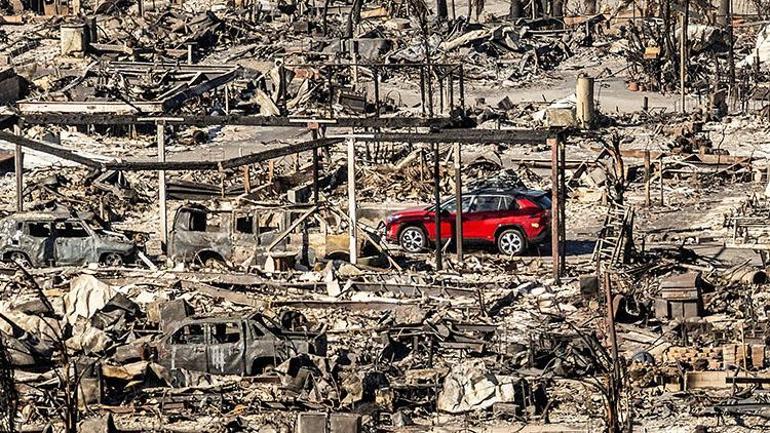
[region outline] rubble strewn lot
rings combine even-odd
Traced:
[[[276,432],[316,433],[413,432],[728,432],[764,429],[770,417],[770,326],[767,306],[770,301],[770,146],[766,140],[770,110],[770,29],[766,1],[467,0],[397,1],[52,0],[0,2],[0,356],[0,432]]]

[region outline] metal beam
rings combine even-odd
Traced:
[[[186,170],[215,170],[233,168],[277,158],[326,146],[342,142],[342,139],[327,139],[323,138],[277,148],[262,151],[239,157],[218,161],[167,161],[163,163],[151,161],[129,161],[109,162],[102,164],[105,169],[128,171],[159,170],[169,170],[173,171]]]
[[[66,149],[39,141],[32,140],[22,136],[0,130],[0,140],[38,151],[81,164],[94,168],[101,168],[101,163]]]
[[[329,127],[394,128],[429,127],[439,128],[450,127],[454,121],[448,117],[431,118],[401,117],[393,117],[365,118],[361,117],[329,118],[305,118],[281,116],[261,116],[239,115],[211,116],[195,115],[175,116],[173,121],[168,120],[168,116],[134,114],[88,113],[83,113],[84,108],[89,103],[80,103],[64,102],[59,104],[68,112],[32,112],[26,113],[22,116],[25,124],[54,125],[124,125],[155,124],[157,117],[162,117],[172,124],[203,127],[208,126],[226,125],[306,128],[309,122],[324,124]]]
[[[386,132],[356,137],[360,141],[399,142],[434,143],[488,144],[536,144],[540,145],[550,137],[554,137],[554,131],[546,130],[525,130],[521,129],[501,130],[455,129],[429,133],[406,133]]]

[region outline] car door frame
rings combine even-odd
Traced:
[[[205,322],[195,321],[197,322],[187,322],[177,327],[167,338],[165,344],[168,353],[162,353],[160,357],[168,356],[166,366],[171,369],[177,369],[181,368],[191,370],[209,372],[208,358],[206,347],[209,340],[208,335],[208,328]],[[188,344],[178,344],[174,343],[174,338],[177,333],[182,331],[186,326],[201,326],[203,333],[203,338],[202,343]],[[179,362],[180,358],[182,362]]]
[[[49,259],[53,261],[55,257],[53,243],[54,229],[53,225],[54,221],[48,221],[28,220],[16,224],[22,224],[22,228],[20,232],[18,244],[15,244],[13,248],[18,250],[26,254],[32,264],[36,266],[47,266]],[[48,237],[37,237],[31,235],[30,224],[46,224],[48,227]],[[50,257],[46,257],[46,243],[51,241],[51,246]]]
[[[92,261],[98,261],[98,258],[93,257],[93,253],[95,249],[95,244],[94,235],[83,221],[77,219],[55,220],[52,225],[52,231],[54,250],[54,261],[57,266],[64,265],[82,265]],[[86,235],[82,237],[61,236],[57,227],[58,224],[79,224],[82,228]]]
[[[243,321],[239,319],[233,319],[229,320],[223,320],[211,321],[206,323],[206,334],[208,338],[206,348],[206,355],[209,374],[219,374],[245,375],[245,363],[244,359],[245,355],[246,335]],[[218,342],[215,337],[215,326],[222,324],[230,324],[234,324],[238,327],[239,338],[237,342],[223,343]]]

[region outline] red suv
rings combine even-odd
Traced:
[[[545,191],[481,189],[462,196],[462,223],[463,237],[466,242],[494,243],[503,255],[519,255],[530,246],[541,243],[548,237],[549,231],[551,201]],[[434,205],[424,208],[410,209],[393,213],[386,218],[386,236],[389,242],[397,242],[406,252],[418,252],[428,247],[429,242],[435,242],[436,237]],[[451,239],[454,235],[456,200],[450,198],[441,204],[441,239]]]

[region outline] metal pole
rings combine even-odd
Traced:
[[[560,154],[559,158],[559,225],[560,243],[559,247],[560,255],[559,267],[560,275],[566,275],[566,243],[567,239],[566,234],[566,212],[565,208],[566,204],[566,178],[565,174],[566,168],[566,143],[559,141]]]
[[[319,159],[318,148],[314,147],[312,152],[313,168],[313,194],[314,204],[318,206],[319,200]],[[318,133],[317,129],[311,129],[311,135],[313,140],[318,140]]]
[[[465,97],[464,74],[464,67],[461,63],[459,71],[459,84],[460,100],[460,104],[464,112],[465,110]]]
[[[375,117],[379,117],[380,115],[381,104],[380,101],[379,72],[379,68],[375,67],[373,69],[374,95],[375,101]]]
[[[463,232],[462,221],[463,217],[462,202],[462,195],[461,160],[461,148],[460,143],[456,143],[454,149],[455,188],[456,214],[455,227],[457,260],[461,265],[463,262]]]
[[[441,230],[440,184],[439,161],[439,143],[434,143],[434,168],[433,172],[434,184],[434,194],[435,208],[434,217],[436,242],[435,243],[435,250],[436,270],[442,270],[442,253]]]
[[[16,191],[17,206],[16,207],[18,212],[22,212],[24,199],[23,198],[23,150],[21,144],[16,144],[15,147],[14,163],[15,167]],[[17,124],[13,126],[14,134],[21,136],[21,126]]]
[[[421,105],[421,109],[423,116],[426,112],[426,106],[427,106],[426,102],[425,81],[426,83],[425,76],[425,69],[424,65],[420,65],[420,91]]]
[[[551,197],[552,201],[551,206],[551,244],[552,264],[554,284],[560,284],[560,266],[559,237],[560,233],[559,226],[560,221],[559,214],[559,188],[558,173],[559,139],[555,137],[547,138],[547,145],[551,147],[551,176],[552,186]]]
[[[682,18],[680,42],[680,86],[681,110],[684,114],[686,111],[686,89],[685,89],[687,74],[687,55],[688,34],[687,36],[689,17],[689,0],[685,2],[684,11]]]
[[[645,193],[645,206],[649,208],[651,204],[650,187],[650,181],[651,177],[650,166],[651,163],[650,158],[650,151],[645,149],[644,158],[644,171]]]
[[[607,307],[607,323],[611,345],[612,363],[610,378],[611,392],[614,394],[616,388],[614,383],[618,376],[618,352],[617,337],[615,325],[614,310],[613,300],[610,275],[605,272],[604,279],[605,292]],[[610,411],[609,428],[611,432],[617,431],[617,419],[614,417],[617,415],[614,411]]]
[[[348,182],[348,210],[350,227],[349,228],[349,242],[350,264],[357,264],[357,220],[356,203],[355,180],[355,138],[349,136],[346,140],[347,144],[347,160]]]
[[[664,204],[663,177],[664,169],[664,158],[662,154],[659,161],[659,177],[660,201],[660,205],[663,206]]]
[[[168,240],[167,214],[166,191],[166,183],[165,170],[159,170],[158,175],[159,189],[158,187],[159,197],[160,227],[162,247],[166,245]],[[158,161],[162,163],[165,162],[165,121],[157,121],[156,126],[158,153]]]

